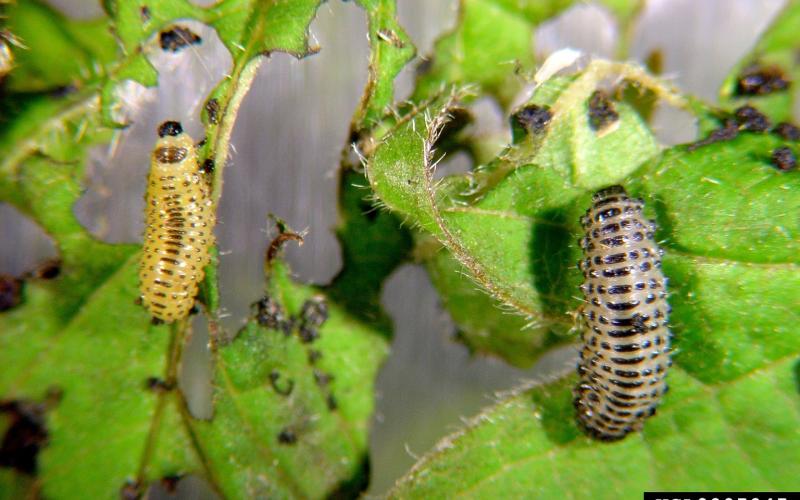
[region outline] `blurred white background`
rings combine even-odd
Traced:
[[[248,312],[250,303],[262,294],[261,263],[268,236],[268,213],[275,213],[295,228],[309,231],[304,246],[289,248],[288,258],[300,280],[324,284],[338,272],[342,259],[332,230],[336,223],[336,165],[347,136],[349,120],[366,82],[368,55],[364,13],[351,2],[332,0],[323,4],[310,28],[322,51],[301,61],[278,53],[265,61],[237,120],[217,229],[221,258],[221,286],[226,328],[235,332]],[[560,349],[527,371],[511,368],[497,359],[471,358],[464,347],[452,341],[455,327],[441,306],[424,270],[409,264],[398,270],[386,284],[382,301],[396,323],[391,356],[379,375],[376,412],[371,442],[373,479],[370,494],[381,494],[441,437],[461,426],[461,418],[472,415],[494,400],[494,393],[555,372],[574,369],[574,348]],[[168,118],[180,120],[195,139],[203,135],[198,113],[207,93],[226,72],[231,59],[212,31],[196,23],[191,27],[204,38],[202,44],[172,55],[153,50],[151,60],[161,70],[158,89],[125,87],[132,124],[114,144],[93,150],[86,193],[74,209],[78,217],[97,237],[114,242],[140,242],[144,183],[157,124]],[[686,90],[712,101],[727,71],[750,47],[783,4],[783,0],[649,0],[635,29],[631,56],[642,61],[654,50],[662,51],[665,74]],[[585,2],[540,27],[532,42],[540,59],[566,45],[611,58],[616,50],[617,28],[611,16],[595,4]],[[19,274],[56,253],[44,233],[8,205],[0,204],[0,273]],[[430,53],[435,39],[454,25],[457,15],[457,0],[398,0],[399,18],[418,48],[419,57]],[[202,416],[209,411],[208,361],[204,354],[205,338],[199,333],[189,351],[192,360],[184,374],[184,386],[192,396],[192,410]],[[670,143],[692,140],[693,128],[685,115],[666,109],[659,112],[655,124],[662,139]],[[88,18],[101,14],[98,4],[85,0],[51,0],[52,4],[74,17]],[[505,127],[507,117],[491,104],[478,106],[483,129]],[[413,86],[413,62],[397,81],[397,99],[405,98]],[[189,483],[181,488],[190,496],[198,494]]]

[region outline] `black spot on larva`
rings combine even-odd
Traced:
[[[737,80],[736,95],[741,96],[749,96],[764,95],[780,91],[785,91],[790,87],[791,83],[782,69],[777,66],[762,66],[755,64],[744,69]]]
[[[183,26],[175,25],[169,29],[162,31],[159,36],[159,42],[162,49],[166,51],[177,52],[187,46],[201,43],[202,39],[188,28]]]
[[[791,148],[785,146],[774,149],[771,155],[771,163],[777,168],[782,171],[789,171],[795,169],[797,165],[797,159]]]
[[[553,115],[548,106],[541,106],[532,104],[524,107],[515,112],[510,119],[515,142],[526,134],[539,134],[543,132],[551,120]]]
[[[287,428],[283,428],[279,433],[277,438],[279,443],[285,445],[292,445],[296,443],[298,438],[296,434],[293,429]]]
[[[588,111],[589,123],[592,129],[596,131],[602,130],[619,119],[619,115],[615,108],[614,104],[606,92],[597,89],[590,97],[588,104]]]
[[[142,6],[140,9],[140,17],[143,23],[145,23],[149,21],[151,17],[150,9],[146,6]]]
[[[4,414],[7,421],[5,434],[0,445],[0,467],[11,468],[19,472],[30,475],[35,475],[38,468],[38,452],[47,444],[49,435],[45,425],[45,412],[47,408],[46,404],[23,400],[0,401],[0,413]]]
[[[215,125],[218,123],[219,103],[216,98],[212,98],[207,101],[205,105],[205,109],[207,114],[209,123]]]
[[[0,274],[0,312],[6,311],[15,307],[20,304],[22,297],[22,280],[10,275]]]
[[[788,141],[800,141],[800,128],[790,123],[785,122],[781,122],[773,129],[773,133]]]
[[[141,485],[136,481],[130,480],[126,481],[120,489],[120,500],[137,500],[141,498],[143,493]]]
[[[215,168],[215,163],[213,159],[209,158],[207,160],[206,158],[200,168],[201,173],[206,174],[210,174],[214,172]]]
[[[187,148],[174,147],[171,146],[158,148],[154,151],[154,156],[159,163],[172,164],[179,163],[187,157],[188,153]]]
[[[734,113],[735,118],[741,129],[744,130],[756,132],[765,132],[769,130],[771,126],[769,119],[762,113],[755,108],[749,105],[745,105],[736,109]]]
[[[643,201],[629,198],[621,186],[613,186],[595,193],[592,206],[582,218],[585,232],[583,260],[594,265],[581,287],[585,297],[582,313],[585,320],[582,336],[584,342],[577,371],[581,381],[575,392],[574,402],[580,427],[590,436],[605,441],[620,439],[630,432],[640,430],[647,416],[653,414],[665,386],[661,367],[665,355],[650,348],[664,343],[664,353],[668,352],[666,322],[649,323],[652,316],[666,316],[668,308],[663,295],[655,295],[645,284],[650,283],[663,290],[666,281],[657,264],[660,255],[652,234],[653,222],[643,218]],[[630,260],[632,265],[619,265]]]
[[[739,133],[739,124],[734,120],[730,119],[725,121],[721,127],[711,132],[709,136],[706,138],[691,144],[687,147],[688,151],[693,151],[700,147],[719,142],[731,140],[737,137]]]
[[[277,393],[283,396],[287,396],[291,394],[294,388],[294,382],[291,378],[282,387],[280,382],[281,376],[279,372],[273,369],[269,376],[270,384],[275,391]]]
[[[148,377],[145,382],[145,386],[148,390],[159,393],[160,392],[167,392],[172,390],[175,388],[175,384],[166,381],[158,377]]]
[[[165,323],[164,320],[154,317],[152,318],[151,319],[151,324],[155,326],[159,326],[164,324]]]
[[[167,136],[171,136],[175,137],[183,133],[183,131],[181,123],[176,121],[164,121],[158,128],[158,136],[162,138]]]

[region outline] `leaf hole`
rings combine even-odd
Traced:
[[[230,73],[233,59],[214,29],[195,20],[179,20],[173,24],[187,29],[202,39],[202,43],[188,45],[177,52],[165,51],[160,48],[158,31],[143,47],[143,52],[158,72],[158,85],[154,88],[146,88],[134,81],[125,81],[116,87],[110,109],[113,120],[130,126],[116,132],[109,145],[98,146],[90,150],[86,170],[85,191],[74,207],[75,214],[83,226],[98,239],[111,243],[140,243],[143,226],[143,195],[150,164],[150,155],[156,140],[156,130],[164,121],[179,121],[191,137],[200,138],[204,133],[200,115],[205,112],[206,96]]]
[[[569,47],[588,54],[609,58],[613,57],[616,51],[618,36],[617,24],[613,16],[604,7],[592,2],[571,7],[555,18],[540,25],[535,33],[533,41],[537,59],[544,60],[552,53],[565,47]]]
[[[51,238],[45,233],[43,229],[21,213],[14,207],[5,203],[0,203],[0,233],[5,241],[15,243],[13,244],[0,245],[0,274],[20,277],[24,274],[35,278],[48,279],[57,276],[60,266],[46,269],[50,264],[58,262],[56,246]]]

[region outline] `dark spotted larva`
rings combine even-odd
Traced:
[[[579,266],[586,278],[582,287],[586,302],[582,309],[584,323],[578,372],[581,380],[576,392],[575,402],[579,423],[591,436],[605,440],[621,439],[629,432],[640,430],[645,419],[653,414],[667,388],[664,379],[670,365],[669,332],[667,325],[666,279],[661,270],[661,250],[654,241],[655,222],[643,219],[643,201],[629,198],[621,186],[613,186],[595,193],[592,206],[581,221],[586,233],[581,241],[584,257]]]
[[[178,122],[163,122],[158,131],[159,138],[153,153],[146,194],[145,222],[146,226],[139,276],[142,302],[155,318],[168,322],[185,318],[193,306],[198,287],[204,276],[204,268],[209,262],[209,247],[214,243],[213,228],[215,219],[212,211],[209,190],[205,179],[199,171],[194,144]]]

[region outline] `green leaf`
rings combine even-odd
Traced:
[[[370,61],[368,81],[360,104],[353,117],[352,130],[362,133],[376,124],[388,111],[394,100],[394,80],[401,70],[415,54],[415,49],[410,39],[396,20],[396,4],[394,0],[357,0],[358,4],[366,11],[368,17],[370,50]]]
[[[251,320],[232,343],[220,349],[217,367],[214,416],[212,421],[193,420],[190,427],[218,489],[230,498],[264,497],[277,498],[320,498],[335,494],[353,495],[365,489],[368,480],[367,435],[369,420],[373,410],[374,381],[378,368],[387,354],[386,331],[372,329],[313,288],[292,283],[284,266],[277,262],[268,281],[267,295],[293,323],[286,328],[260,326],[257,320]],[[301,330],[310,323],[303,311],[306,301],[326,300],[329,316],[318,329],[319,339],[303,342]]]
[[[552,117],[543,131],[526,135],[489,164],[468,175],[434,180],[433,171],[437,158],[434,151],[437,137],[463,93],[445,94],[422,105],[385,134],[375,151],[368,168],[370,183],[381,201],[424,231],[435,237],[461,266],[460,270],[492,297],[484,309],[498,308],[498,312],[470,326],[471,305],[460,297],[469,285],[458,279],[434,280],[455,288],[439,288],[461,328],[466,343],[503,356],[520,366],[529,365],[546,347],[564,336],[573,324],[572,315],[580,303],[576,291],[580,278],[575,264],[578,260],[579,216],[586,209],[592,190],[621,181],[660,149],[642,119],[624,102],[613,103],[620,118],[603,129],[595,131],[589,124],[588,103],[601,81],[617,75],[652,91],[676,105],[688,106],[684,99],[635,66],[597,60],[578,76],[549,78],[538,88],[528,105],[549,109]],[[443,276],[454,270],[451,258],[441,257],[427,262],[434,276]],[[499,319],[502,312],[523,315],[528,326],[522,333]],[[423,251],[422,257],[438,254],[434,251]],[[498,324],[489,334],[487,327],[493,322]]]
[[[85,21],[72,20],[38,0],[14,2],[5,9],[7,27],[20,44],[10,46],[14,56],[15,66],[9,75],[6,89],[15,92],[36,92],[77,85],[105,76],[108,67],[116,55],[116,44],[110,32],[107,20]]]
[[[44,420],[48,438],[39,455],[36,488],[53,498],[117,496],[128,480],[157,478],[176,472],[175,462],[186,464],[194,461],[186,434],[178,428],[161,439],[166,451],[149,476],[143,469],[145,443],[152,442],[151,421],[167,407],[172,408],[174,397],[157,394],[146,387],[149,377],[164,378],[169,334],[166,328],[149,327],[149,315],[133,301],[138,295],[136,271],[138,263],[137,247],[129,245],[109,245],[94,240],[75,218],[71,210],[80,195],[88,147],[108,140],[110,131],[101,127],[97,94],[83,91],[62,99],[43,96],[22,101],[16,119],[5,127],[0,142],[4,160],[0,167],[0,199],[10,202],[35,219],[55,241],[61,257],[60,273],[55,280],[29,279],[25,285],[22,305],[0,316],[0,358],[5,368],[0,376],[0,392],[4,400],[39,405],[55,392],[61,397],[49,404]],[[17,484],[25,478],[7,474],[3,484]]]
[[[565,338],[550,331],[544,332],[540,335],[531,335],[530,322],[522,316],[508,311],[502,304],[480,289],[468,276],[468,271],[434,239],[431,238],[418,246],[417,256],[423,256],[419,250],[424,249],[426,254],[430,251],[432,255],[425,257],[426,268],[435,287],[440,291],[442,303],[458,326],[457,339],[465,345],[472,353],[493,354],[516,366],[527,367],[551,347],[564,342]]]
[[[743,58],[733,69],[724,82],[720,90],[721,104],[730,110],[747,103],[755,105],[775,121],[791,121],[797,92],[796,87],[800,81],[800,67],[797,63],[797,52],[800,47],[797,40],[797,27],[800,22],[800,3],[791,0],[775,17],[774,21],[750,53]],[[786,85],[776,86],[776,82],[760,86],[761,92],[754,88],[749,92],[739,91],[740,80],[749,74],[753,82],[765,77],[780,78]]]
[[[532,71],[534,66],[533,36],[536,25],[572,5],[572,0],[527,1],[521,2],[509,0],[461,0],[459,18],[454,30],[439,39],[429,60],[419,70],[419,76],[413,99],[418,102],[439,93],[443,85],[476,85],[480,94],[487,93],[495,96],[504,104],[508,104],[522,87],[523,81],[518,74]]]
[[[582,435],[576,425],[571,392],[578,382],[575,376],[520,392],[481,415],[464,431],[445,440],[398,484],[393,496],[403,498],[438,496],[481,497],[488,494],[512,497],[519,494],[552,497],[640,498],[642,490],[796,490],[800,471],[800,403],[797,371],[800,364],[800,340],[795,327],[800,318],[796,297],[800,296],[800,218],[800,172],[782,172],[770,165],[769,154],[782,140],[769,135],[745,133],[734,140],[690,150],[683,146],[669,149],[634,173],[625,183],[634,194],[644,198],[660,229],[657,235],[666,251],[662,266],[671,283],[670,303],[675,365],[667,378],[671,389],[656,416],[648,420],[642,433],[634,434],[617,443],[600,443]],[[589,202],[583,195],[570,203],[573,212],[583,211]],[[529,176],[522,184],[534,189],[546,186]],[[564,287],[577,295],[576,281]],[[578,228],[572,225],[570,239],[579,237]]]
[[[350,170],[342,170],[339,190],[339,220],[337,235],[342,248],[343,263],[342,269],[325,291],[351,314],[368,324],[373,324],[388,332],[390,328],[390,321],[380,306],[381,291],[385,280],[409,255],[412,245],[411,236],[404,230],[396,216],[373,205],[368,199],[368,182],[364,175]]]
[[[373,378],[386,353],[387,323],[373,298],[356,297],[347,307],[370,303],[358,319],[329,299],[330,318],[320,327],[321,338],[309,344],[250,323],[238,340],[219,350],[215,418],[209,422],[193,419],[176,384],[186,327],[179,323],[170,328],[151,326],[148,313],[136,303],[138,250],[132,245],[108,245],[94,240],[73,216],[72,207],[82,192],[88,148],[111,139],[116,86],[128,78],[152,85],[156,76],[145,57],[158,31],[172,25],[176,19],[194,18],[212,25],[234,55],[232,74],[212,92],[218,110],[216,122],[206,114],[207,145],[202,151],[203,159],[216,160],[215,195],[221,193],[221,177],[233,125],[242,98],[250,86],[262,54],[282,50],[300,57],[310,53],[307,28],[320,2],[278,2],[227,0],[205,10],[186,2],[108,2],[104,3],[124,53],[104,74],[80,75],[78,91],[64,96],[5,93],[4,120],[0,134],[0,200],[10,202],[38,223],[55,241],[61,257],[61,274],[53,280],[28,279],[23,290],[23,305],[0,315],[0,360],[6,367],[0,375],[0,393],[4,402],[42,407],[45,440],[39,443],[36,470],[3,471],[0,490],[19,491],[34,487],[48,498],[103,498],[142,493],[151,481],[193,473],[206,478],[218,493],[234,498],[256,491],[315,497],[361,491],[367,478],[367,427],[372,410]],[[298,314],[305,299],[323,295],[320,290],[292,285],[284,269],[269,281],[270,293],[279,299],[288,314]],[[210,266],[202,293],[213,333],[218,336],[216,267]],[[387,262],[367,261],[365,269],[391,269],[408,248],[407,235],[387,240],[398,249]],[[270,392],[272,369],[297,384],[288,399]],[[291,430],[298,441],[290,446],[276,438],[283,429]],[[331,288],[344,297],[348,287],[367,283],[351,272],[351,285]],[[43,32],[42,40],[69,50],[68,43]],[[374,228],[395,224],[392,215],[380,214]],[[366,276],[370,290],[379,291],[380,282]],[[305,482],[308,473],[320,477],[318,482]],[[29,24],[39,11],[24,13]],[[239,413],[241,401],[254,405]],[[264,347],[275,348],[262,358]]]
[[[163,377],[169,334],[165,327],[148,327],[149,317],[132,299],[137,296],[136,275],[138,255],[127,249],[130,256],[119,268],[100,276],[83,269],[63,268],[64,276],[51,282],[27,282],[25,293],[25,305],[0,316],[4,369],[0,383],[0,390],[6,400],[42,402],[50,392],[60,394],[60,398],[46,414],[46,430],[49,437],[39,456],[37,476],[43,493],[52,498],[72,498],[87,495],[95,498],[117,496],[128,480],[135,478],[142,465],[145,444],[151,440],[151,419],[166,397],[148,389],[147,379]],[[193,462],[187,436],[176,426],[158,443],[180,456],[155,466],[151,480],[175,473],[174,460],[182,464]],[[120,247],[91,252],[99,260],[119,259]],[[75,289],[90,289],[81,297]],[[80,304],[69,304],[77,298]]]
[[[445,85],[466,86],[475,86],[479,95],[489,94],[497,98],[504,107],[508,106],[535,68],[534,33],[539,24],[561,13],[574,4],[574,0],[460,0],[458,19],[454,29],[437,40],[432,54],[418,69],[418,78],[413,100],[418,102],[437,94]],[[632,21],[641,9],[642,2],[626,0],[603,0],[601,3],[617,16],[625,32],[633,25]],[[629,34],[624,33],[622,51],[624,55]]]
[[[489,409],[473,420],[466,429],[445,439],[394,487],[389,498],[428,498],[435,497],[484,498],[488,496],[533,496],[545,498],[642,498],[642,491],[793,491],[797,489],[800,438],[797,433],[798,397],[794,373],[798,359],[793,355],[765,365],[734,380],[706,385],[675,367],[668,376],[672,387],[657,415],[649,420],[643,432],[616,443],[597,443],[582,435],[575,425],[571,390],[578,381],[573,377],[524,391]]]

